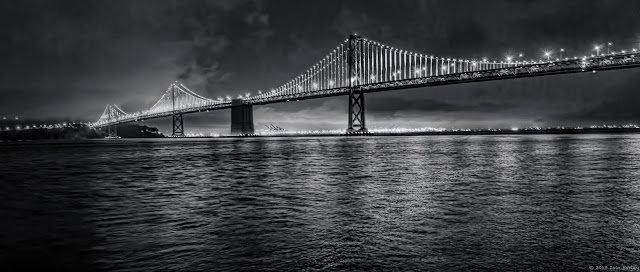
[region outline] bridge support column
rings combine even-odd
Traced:
[[[349,119],[347,132],[348,134],[355,133],[366,133],[367,131],[365,124],[365,113],[364,94],[360,93],[356,93],[350,92],[349,97],[349,102],[348,111]]]
[[[252,104],[245,104],[242,99],[232,99],[231,116],[231,135],[239,136],[243,136],[252,135],[255,133],[254,128],[253,117]]]
[[[348,76],[350,91],[349,90],[348,121],[348,125],[347,134],[362,133],[366,133],[367,131],[365,124],[365,113],[364,94],[354,92],[355,87],[361,84],[364,64],[363,61],[365,59],[363,55],[364,49],[364,45],[360,36],[350,34],[349,39],[347,60],[348,64]]]
[[[183,118],[182,114],[173,114],[172,117],[172,125],[173,129],[172,136],[175,137],[183,137],[184,135],[183,122]]]
[[[116,138],[118,136],[117,131],[117,125],[109,125],[108,126],[108,137],[111,138]],[[113,130],[112,127],[112,126],[113,126]]]

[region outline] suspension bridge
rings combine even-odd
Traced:
[[[114,104],[107,105],[103,113],[97,121],[88,125],[93,128],[108,127],[111,138],[117,136],[116,125],[156,118],[172,116],[172,136],[184,136],[183,114],[224,109],[231,109],[231,135],[254,135],[253,114],[253,105],[257,105],[336,96],[348,96],[347,134],[362,134],[367,132],[365,120],[365,94],[372,92],[496,80],[565,74],[640,67],[640,53],[634,49],[627,51],[600,53],[600,48],[596,45],[597,54],[579,57],[550,59],[550,53],[546,54],[547,60],[516,61],[511,58],[500,61],[459,59],[416,53],[396,48],[355,35],[351,35],[331,52],[303,73],[278,87],[252,96],[248,95],[232,99],[230,97],[214,99],[204,97],[177,82],[170,84],[159,100],[149,109],[132,113],[127,113]]]

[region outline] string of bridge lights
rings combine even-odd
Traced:
[[[236,98],[251,101],[258,101],[276,97],[292,97],[305,93],[346,89],[352,85],[371,84],[409,79],[436,77],[459,73],[475,72],[488,70],[573,60],[578,60],[579,56],[567,57],[564,47],[559,49],[559,57],[553,59],[555,52],[551,50],[542,50],[542,59],[523,61],[524,54],[520,53],[516,57],[510,54],[506,55],[504,60],[497,61],[484,58],[479,60],[473,59],[466,59],[448,58],[414,52],[387,45],[376,41],[364,38],[357,38],[356,42],[352,44],[346,39],[303,73],[283,84],[266,92],[259,89],[254,97],[250,92],[243,94],[238,94]],[[228,106],[233,96],[229,95],[215,99],[206,98],[194,92],[177,81],[169,86],[162,96],[150,109],[131,113],[126,113],[116,105],[108,105],[98,121],[90,125],[99,126],[126,121],[135,121],[162,116],[179,111],[207,110],[214,106]],[[590,58],[596,58],[621,54],[635,54],[637,49],[614,51],[610,51],[614,43],[608,42],[604,54],[605,45],[597,44],[592,46],[595,54],[581,56],[584,64]],[[354,46],[353,50],[357,50],[356,60],[348,60],[349,46]],[[356,76],[348,77],[349,61],[353,62]]]
[[[96,126],[106,125],[114,122],[131,121],[136,121],[152,117],[155,115],[160,115],[178,110],[199,109],[205,108],[216,105],[221,105],[230,101],[225,101],[221,99],[215,100],[204,97],[194,92],[181,83],[175,82],[170,85],[161,97],[150,109],[131,113],[127,113],[114,104],[107,105],[103,113],[97,122],[90,124]]]
[[[387,74],[383,75],[374,73],[367,77],[363,75],[351,78],[350,82],[359,81],[365,84],[376,83],[383,81],[435,76],[508,67],[540,64],[545,63],[544,59],[523,61],[524,53],[519,53],[517,61],[513,55],[506,55],[505,60],[497,61],[491,61],[486,58],[479,60],[460,59],[439,57],[432,55],[417,53],[390,46],[361,37],[362,44],[358,44],[360,52],[373,50],[365,47],[373,45],[376,54],[382,51],[387,55],[390,51],[394,56],[391,64],[388,59],[383,60],[385,65],[391,65],[400,66],[401,70],[394,70],[389,74],[386,67],[376,67],[375,69],[384,69]],[[252,97],[246,96],[249,100],[257,100],[280,95],[291,95],[311,91],[324,90],[339,87],[347,87],[349,80],[342,75],[338,75],[340,82],[339,86],[334,86],[336,75],[330,74],[328,78],[326,76],[309,84],[309,79],[316,79],[317,75],[324,71],[318,71],[318,67],[325,69],[336,61],[335,56],[339,56],[338,61],[344,61],[344,56],[348,53],[343,46],[348,43],[350,39],[346,39],[343,43],[302,74],[282,85],[266,93],[259,91],[257,95]],[[578,55],[572,58],[564,57],[565,48],[559,50],[560,56],[555,61],[567,61],[571,59],[578,60]],[[554,51],[544,50],[542,56],[546,58],[546,62],[554,62],[552,58]],[[595,54],[590,57],[606,56],[600,53],[601,45],[594,45]],[[409,64],[403,63],[399,65],[396,54],[402,55],[403,61],[409,60]],[[614,44],[610,42],[607,45],[607,55],[615,55],[617,52],[610,52],[610,47]],[[382,58],[378,55],[372,56],[364,56],[379,62]],[[618,53],[627,54],[626,50],[622,50]],[[420,60],[419,69],[415,59]],[[406,70],[413,70],[413,76]],[[586,60],[589,56],[583,56],[582,60]],[[357,60],[355,66],[362,65]],[[628,52],[637,52],[635,48]],[[346,73],[343,68],[339,73]],[[328,81],[328,86],[322,86]],[[429,60],[428,67],[424,67]],[[357,55],[360,61],[361,55]],[[437,68],[441,65],[441,71]],[[389,58],[385,54],[384,58]],[[410,63],[413,58],[413,64]],[[434,67],[432,62],[436,63]]]

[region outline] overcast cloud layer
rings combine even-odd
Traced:
[[[526,59],[541,59],[542,50],[558,50],[565,47],[568,56],[588,54],[594,43],[614,42],[613,49],[640,47],[640,1],[518,1],[514,0],[470,1],[201,1],[3,1],[0,5],[0,16],[4,37],[0,42],[0,57],[4,64],[0,73],[0,116],[29,118],[68,118],[87,121],[96,120],[106,104],[115,103],[126,111],[137,111],[150,107],[172,81],[180,80],[202,95],[212,98],[269,89],[279,85],[305,70],[352,33],[408,50],[447,57],[470,59],[490,58],[503,59],[505,55],[523,53]],[[367,94],[367,122],[369,127],[490,127],[580,125],[600,123],[640,123],[640,70],[615,71],[467,84]],[[256,128],[272,123],[290,129],[346,129],[347,97],[331,98],[254,107]],[[229,125],[229,110],[184,116],[186,131],[227,132]],[[170,117],[149,122],[168,130]]]

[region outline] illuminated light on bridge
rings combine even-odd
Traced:
[[[552,51],[543,51],[547,61],[514,62],[512,56],[508,56],[506,61],[492,61],[487,58],[478,61],[461,58],[446,58],[402,50],[355,35],[351,36],[303,73],[268,92],[259,92],[252,96],[248,93],[232,100],[230,96],[215,100],[203,97],[192,91],[182,84],[172,83],[154,106],[147,110],[131,113],[127,113],[115,105],[108,105],[98,121],[88,124],[93,128],[102,127],[160,117],[173,116],[173,136],[184,136],[182,115],[195,112],[232,108],[232,134],[254,134],[252,106],[274,103],[337,96],[349,96],[347,133],[366,132],[364,94],[372,92],[473,82],[593,71],[636,67],[640,66],[640,55],[636,55],[634,50],[614,54],[600,55],[600,45],[595,45],[596,55],[585,56],[581,59],[558,58],[551,60]]]
[[[594,45],[594,49],[596,52],[596,56],[599,56],[600,54],[601,45]],[[593,55],[592,56],[593,58]]]

